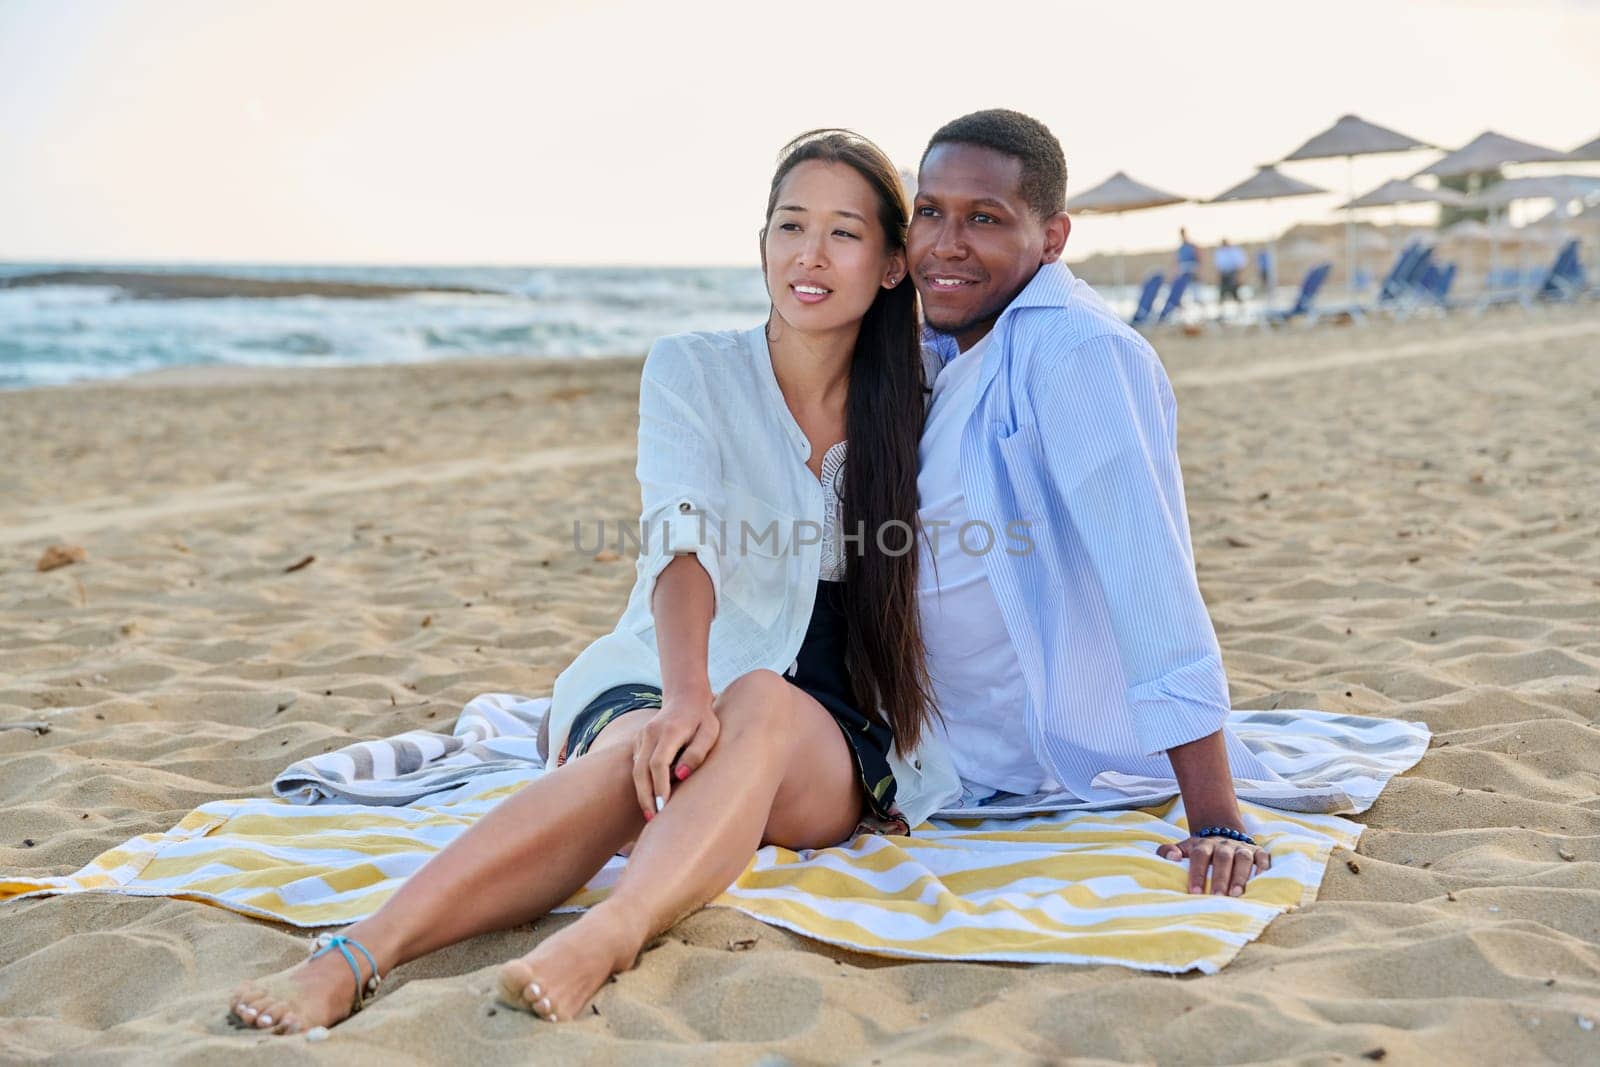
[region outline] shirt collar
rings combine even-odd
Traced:
[[[1006,318],[1019,309],[1038,307],[1063,307],[1069,302],[1076,279],[1070,269],[1059,261],[1042,265],[1029,282],[999,316],[991,333],[998,331]],[[925,327],[924,333],[925,341],[939,357],[942,364],[947,364],[961,353],[954,337]]]

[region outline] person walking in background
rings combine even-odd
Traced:
[[[1214,254],[1214,261],[1218,276],[1219,300],[1219,313],[1222,304],[1230,300],[1237,304],[1242,303],[1239,292],[1242,274],[1248,264],[1248,257],[1243,249],[1230,243],[1225,237]]]
[[[1185,228],[1179,228],[1180,243],[1177,250],[1177,269],[1180,274],[1188,273],[1197,275],[1199,270],[1199,249],[1190,239]]]

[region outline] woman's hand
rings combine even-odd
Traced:
[[[708,689],[692,696],[665,697],[662,707],[634,737],[633,776],[638,801],[647,823],[661,810],[669,797],[674,781],[682,781],[703,763],[716,741],[720,731],[720,722],[714,711],[712,695]]]
[[[1159,856],[1176,861],[1189,860],[1189,894],[1206,892],[1207,872],[1210,871],[1210,893],[1241,896],[1251,875],[1271,869],[1270,855],[1265,848],[1221,837],[1190,837],[1178,843],[1162,845],[1157,851]]]

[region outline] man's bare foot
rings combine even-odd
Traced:
[[[604,983],[613,975],[632,967],[644,942],[639,933],[601,906],[587,913],[574,924],[547,939],[531,953],[502,965],[499,976],[500,995],[506,1002],[553,1022],[572,1021],[584,1010]]]
[[[309,959],[287,970],[242,984],[236,988],[230,1001],[231,1013],[246,1026],[279,1034],[292,1034],[318,1027],[328,1027],[346,1019],[352,1012],[356,997],[357,981],[349,965],[335,948],[315,959]],[[369,975],[365,958],[357,951],[356,958],[365,980]]]

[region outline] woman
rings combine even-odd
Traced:
[[[926,730],[928,685],[914,596],[917,450],[924,414],[924,376],[904,249],[907,212],[894,168],[875,146],[846,131],[816,131],[786,147],[772,182],[760,249],[773,310],[766,324],[750,331],[683,335],[658,341],[646,362],[641,385],[638,471],[644,508],[637,582],[618,628],[592,645],[557,679],[548,729],[554,769],[495,808],[412,877],[379,912],[330,939],[301,966],[236,991],[232,1011],[246,1025],[282,1033],[333,1024],[358,1009],[392,967],[462,939],[532,921],[570,898],[618,851],[632,847],[629,862],[609,898],[500,972],[501,995],[553,1022],[576,1017],[610,975],[630,967],[646,942],[729,886],[763,842],[795,849],[836,845],[863,824],[904,832],[948,795],[954,774],[913,755]]]

